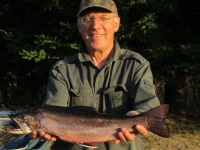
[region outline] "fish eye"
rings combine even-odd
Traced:
[[[21,119],[25,119],[25,115],[21,115],[20,117]]]

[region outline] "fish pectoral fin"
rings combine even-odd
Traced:
[[[97,147],[96,143],[91,142],[89,143],[78,143],[79,145],[84,147],[91,148],[97,148]]]

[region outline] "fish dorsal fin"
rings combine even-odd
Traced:
[[[99,113],[96,108],[87,106],[74,106],[73,109],[76,110],[84,112],[95,113]]]

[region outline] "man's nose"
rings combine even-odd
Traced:
[[[93,18],[93,20],[92,24],[94,28],[101,26],[101,23],[98,18]]]

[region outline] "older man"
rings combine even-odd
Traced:
[[[78,16],[77,23],[79,31],[84,41],[84,43],[80,49],[79,53],[68,58],[57,62],[51,69],[48,83],[46,100],[45,100],[44,105],[53,105],[70,107],[75,106],[90,106],[96,108],[100,113],[127,115],[136,115],[161,104],[155,94],[155,91],[152,80],[152,75],[149,62],[140,55],[130,50],[122,49],[114,38],[114,34],[118,31],[120,24],[120,20],[115,3],[111,0],[81,0],[80,9],[77,15]],[[148,132],[142,125],[137,125],[136,128],[138,132],[136,133],[129,133],[123,126],[118,134],[119,139],[118,140],[101,143],[97,143],[97,150],[142,150],[143,148],[139,133],[146,136]],[[43,132],[38,133],[34,132],[31,135],[32,139],[39,137],[44,140],[57,141],[51,146],[51,149],[61,150],[63,149],[70,150],[89,149],[78,144],[66,143],[55,139],[57,138]]]

